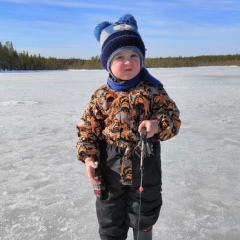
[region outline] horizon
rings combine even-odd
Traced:
[[[6,41],[8,42],[3,43],[0,41],[1,44],[4,45],[8,43],[11,43],[13,47],[13,50],[17,52],[17,54],[27,53],[30,57],[38,57],[38,55],[40,55],[41,58],[49,59],[51,58],[59,60],[69,60],[74,59],[78,60],[91,61],[91,58],[96,58],[97,56],[100,60],[100,55],[92,56],[92,57],[87,59],[85,58],[74,57],[70,58],[59,58],[51,56],[45,57],[40,54],[35,54],[36,53],[31,54],[26,50],[21,51],[23,52],[19,52],[16,48],[15,50],[14,44],[10,41]],[[236,56],[240,55],[239,53],[235,53],[237,54],[227,54],[209,55],[205,55],[187,56],[171,56],[161,57],[163,56],[157,57],[146,57],[145,60],[148,59],[153,59],[164,58],[162,59],[171,58],[190,58],[207,57],[219,57],[232,56]],[[0,70],[1,72],[1,68]]]
[[[147,48],[146,54],[146,58],[187,57],[207,56],[212,55],[236,55],[240,53],[239,49],[240,27],[240,2],[236,0],[229,1],[219,0],[212,0],[211,2],[204,0],[197,0],[193,1],[183,0],[162,1],[150,0],[148,2],[141,0],[136,3],[128,3],[127,6],[121,5],[116,1],[111,1],[111,6],[102,1],[89,1],[86,3],[74,0],[67,2],[60,0],[43,1],[37,0],[2,0],[0,3],[0,40],[3,44],[8,41],[12,42],[14,49],[18,52],[26,51],[31,55],[40,55],[46,58],[53,57],[51,58],[65,59],[74,58],[87,60],[100,55],[100,44],[95,38],[93,33],[96,26],[103,21],[115,22],[124,14],[129,13],[133,15],[137,22],[139,31]]]

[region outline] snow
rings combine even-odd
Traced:
[[[98,226],[95,213],[95,197],[90,184],[85,174],[85,166],[76,160],[75,143],[77,139],[75,127],[94,90],[106,81],[107,73],[103,70],[83,71],[7,72],[0,72],[0,214],[0,240],[87,240],[98,239]],[[163,197],[163,205],[160,217],[153,231],[154,239],[169,240],[193,239],[202,240],[238,240],[240,235],[240,132],[239,128],[240,110],[239,98],[240,94],[240,67],[201,67],[199,68],[149,69],[152,74],[163,82],[168,93],[176,102],[181,112],[182,126],[179,134],[176,138],[162,143]],[[133,239],[130,230],[128,239]]]

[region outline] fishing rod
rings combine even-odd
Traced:
[[[139,204],[138,225],[137,239],[139,239],[140,226],[141,210],[142,193],[144,191],[143,184],[143,163],[145,147],[145,143],[147,142],[147,132],[145,127],[144,126],[141,130],[141,134],[140,138],[141,146],[140,169],[140,183],[139,190],[140,194],[139,198],[140,198]]]
[[[150,143],[147,139],[147,134],[146,127],[143,127],[141,130],[140,141],[141,147],[140,152],[141,150],[140,157],[140,182],[139,191],[140,195],[139,196],[139,205],[138,222],[137,239],[137,240],[139,239],[140,229],[141,209],[142,197],[142,192],[144,191],[143,182],[143,172],[144,168],[143,165],[143,161],[145,157],[151,157],[149,156],[153,155],[153,150]]]

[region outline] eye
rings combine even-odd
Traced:
[[[119,55],[118,56],[117,55],[115,59],[121,60],[122,58],[123,60],[123,56]]]
[[[132,58],[139,57],[139,55],[134,53],[134,54],[131,55]]]

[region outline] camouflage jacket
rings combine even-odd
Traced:
[[[139,124],[144,120],[157,120],[159,123],[158,133],[153,136],[159,141],[167,140],[178,134],[181,123],[179,116],[180,113],[175,103],[168,95],[163,87],[156,87],[147,81],[142,80],[133,88],[131,88],[126,91],[115,91],[106,84],[102,86],[94,92],[90,101],[77,126],[78,138],[77,145],[77,151],[78,159],[83,162],[88,157],[92,157],[97,160],[100,154],[100,143],[103,139],[109,143],[119,146],[136,146],[139,141],[140,137],[138,130]],[[129,148],[131,151],[132,147]]]

